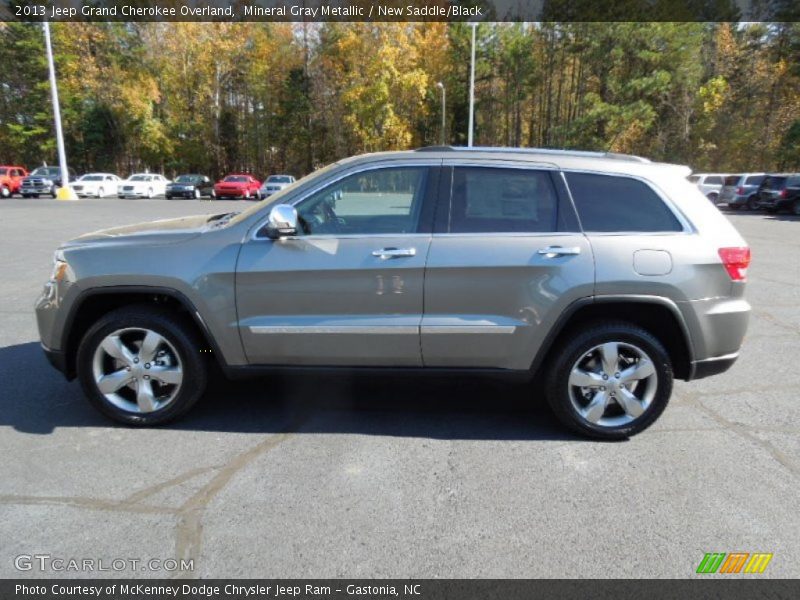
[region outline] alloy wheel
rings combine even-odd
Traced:
[[[107,401],[122,410],[133,413],[148,413],[163,409],[174,401],[180,390],[183,380],[183,370],[180,358],[175,349],[165,337],[151,330],[142,328],[125,328],[113,332],[104,338],[94,352],[92,371],[97,388]]]
[[[613,341],[595,346],[581,356],[572,367],[568,381],[570,401],[580,417],[589,423],[605,427],[615,427],[627,425],[645,413],[655,398],[658,387],[658,380],[655,365],[645,351],[633,344]]]

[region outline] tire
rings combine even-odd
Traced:
[[[587,437],[604,440],[622,440],[641,432],[651,425],[666,408],[672,391],[673,375],[670,359],[663,345],[653,335],[637,326],[623,321],[614,321],[606,323],[600,322],[581,328],[581,332],[564,342],[558,349],[547,371],[545,392],[548,402],[558,419],[570,429]],[[615,373],[607,373],[601,361],[602,353],[606,347],[611,348],[613,343],[617,349],[617,354],[626,364],[615,363]],[[618,375],[627,371],[632,374],[648,374],[640,379],[633,378],[626,380]],[[630,410],[623,408],[623,404],[617,399],[627,397]],[[576,382],[591,382],[591,386],[579,387]],[[644,370],[637,373],[634,366],[640,364]],[[633,357],[638,357],[638,362],[628,361]],[[649,368],[642,362],[649,359]],[[628,389],[619,386],[625,381]],[[613,359],[613,351],[608,356]]]
[[[747,200],[746,207],[747,205],[747,210],[752,211],[756,211],[760,208],[758,206],[756,197],[752,194]]]
[[[3,198],[10,198],[12,194],[11,193],[8,187],[4,186],[3,186],[1,187],[0,188],[0,196]]]
[[[729,210],[735,211],[739,210],[740,206],[741,205],[730,203],[727,205]]]
[[[718,194],[716,193],[710,193],[706,196],[712,204],[716,205],[718,198]]]
[[[207,381],[207,366],[198,349],[204,347],[195,331],[176,318],[175,313],[146,306],[131,306],[115,310],[101,317],[85,334],[79,347],[76,361],[77,373],[83,389],[90,403],[108,418],[127,425],[148,426],[175,420],[187,412],[203,394]],[[142,342],[146,335],[162,341],[152,347],[153,351],[142,356]],[[97,383],[107,379],[108,393],[101,392]],[[107,352],[104,342],[113,349],[121,361]],[[122,382],[129,372],[134,381]],[[167,380],[179,383],[164,383],[156,373]]]
[[[154,194],[152,188],[149,188],[147,192],[147,197],[148,199],[152,199]]]
[[[212,200],[216,200],[217,199],[217,195],[215,191],[216,190],[212,190],[210,195],[210,199]]]
[[[105,192],[103,187],[99,188],[97,194],[97,198],[101,198],[105,197]]]
[[[250,200],[251,196],[250,191],[248,190],[246,190],[243,195],[242,198],[245,200]]]
[[[165,194],[165,199],[170,200],[174,197],[173,196],[169,194]]]
[[[53,199],[57,198],[57,189],[55,185],[51,188],[50,193],[50,194]]]
[[[117,195],[118,199],[125,199],[125,196],[123,195],[118,195],[118,197]]]
[[[200,190],[196,188],[194,192],[194,197],[196,200],[200,200],[202,197],[201,191]]]

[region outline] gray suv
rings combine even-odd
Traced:
[[[78,237],[57,249],[53,273],[35,307],[43,347],[50,361],[70,379],[78,377],[91,403],[105,415],[129,425],[153,425],[183,415],[203,393],[211,360],[230,378],[271,373],[277,368],[322,367],[439,371],[446,376],[470,371],[519,377],[542,389],[556,415],[571,429],[599,439],[619,439],[640,432],[654,422],[667,405],[675,378],[691,380],[723,372],[736,361],[751,311],[743,292],[751,252],[733,226],[686,179],[689,169],[629,156],[572,151],[437,147],[412,151],[363,155],[330,165],[243,212],[184,218],[110,229]]]

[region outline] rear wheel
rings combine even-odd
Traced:
[[[711,202],[712,204],[716,205],[718,198],[718,194],[716,193],[710,193],[706,196]]]
[[[152,199],[154,195],[153,189],[151,188],[147,190],[147,197],[148,199]]]
[[[661,415],[669,400],[672,389],[673,377],[670,359],[662,344],[647,331],[626,322],[612,322],[605,324],[596,324],[582,329],[582,333],[564,343],[558,350],[547,376],[546,395],[549,403],[559,420],[574,431],[593,438],[609,440],[625,439],[646,429]]]
[[[190,409],[201,396],[206,386],[206,368],[199,351],[202,346],[193,330],[177,321],[172,314],[147,307],[129,307],[113,311],[104,316],[88,330],[79,347],[77,358],[77,372],[84,391],[92,405],[109,418],[130,425],[154,425],[176,419]]]
[[[57,196],[57,189],[55,185],[54,184],[51,188],[50,193],[51,196],[54,200]]]
[[[748,198],[746,205],[748,210],[753,211],[759,210],[758,209],[757,200],[755,196],[753,195]]]

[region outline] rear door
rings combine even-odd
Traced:
[[[592,248],[580,230],[560,173],[553,167],[501,161],[470,164],[445,162],[442,191],[425,276],[425,311],[421,331],[423,361],[427,367],[471,367],[528,369],[544,339],[564,309],[575,300],[592,294],[594,279]]]
[[[424,269],[430,241],[439,170],[431,161],[418,163],[389,164],[355,167],[306,194],[295,203],[302,231],[295,237],[271,240],[261,231],[243,244],[237,267],[236,294],[240,333],[250,364],[381,366],[422,366],[419,331],[422,318]]]

